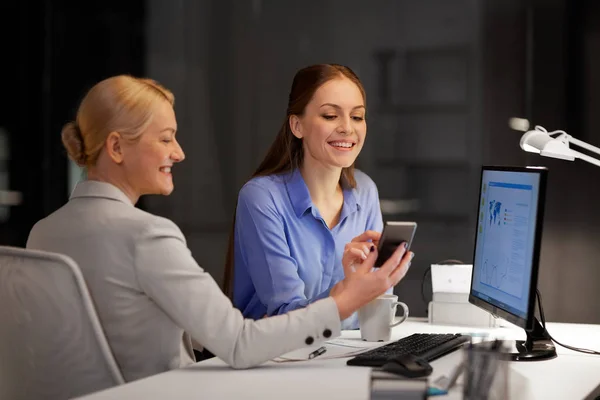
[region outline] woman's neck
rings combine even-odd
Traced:
[[[341,192],[340,179],[342,169],[333,167],[329,168],[315,163],[311,163],[306,157],[300,169],[300,172],[310,193],[313,203],[320,204],[326,204],[336,200]]]
[[[101,168],[95,167],[89,167],[87,173],[87,179],[97,181],[108,183],[116,187],[122,191],[131,201],[135,205],[139,199],[140,195],[126,182],[126,179],[122,179],[117,172],[113,172],[113,173],[105,171]]]

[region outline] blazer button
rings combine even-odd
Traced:
[[[323,331],[323,335],[326,339],[327,338],[331,337],[332,333],[330,329],[326,329]]]
[[[314,338],[312,336],[308,336],[305,341],[306,345],[312,345],[314,341]]]

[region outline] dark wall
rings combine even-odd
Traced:
[[[43,81],[44,41],[44,17],[43,9],[24,4],[16,5],[3,2],[0,11],[4,21],[0,26],[0,37],[2,37],[2,53],[8,56],[2,60],[3,77],[2,82],[4,95],[0,96],[0,106],[3,111],[0,115],[0,124],[8,135],[8,162],[6,166],[9,173],[8,189],[22,193],[22,206],[10,207],[9,220],[0,225],[0,238],[4,244],[22,244],[32,223],[43,214],[44,207],[42,182],[46,179],[51,179],[44,172],[44,165],[49,157],[50,149],[44,149],[44,92]],[[9,17],[14,23],[8,25]]]
[[[597,283],[600,278],[597,261],[600,256],[598,241],[600,230],[600,213],[596,212],[600,190],[596,183],[600,178],[600,169],[583,161],[566,162],[528,154],[526,158],[528,164],[547,166],[550,170],[547,194],[546,212],[539,284],[544,300],[544,306],[549,319],[567,322],[600,323],[600,294],[597,289]],[[573,136],[594,145],[599,146],[598,134],[589,128],[599,122],[598,113],[594,109],[594,99],[600,92],[600,86],[594,86],[594,60],[599,49],[598,42],[594,43],[594,32],[600,28],[600,9],[596,1],[535,1],[532,72],[531,122],[552,130],[565,130]]]
[[[84,94],[94,83],[109,76],[124,73],[144,75],[145,36],[144,1],[121,1],[85,2],[44,1],[2,4],[0,14],[14,23],[2,23],[3,53],[12,55],[1,62],[6,70],[3,81],[5,95],[1,96],[2,109],[9,111],[0,115],[0,124],[9,134],[9,160],[10,189],[22,193],[22,204],[11,208],[10,220],[0,226],[0,244],[24,245],[29,231],[35,222],[60,207],[68,199],[68,161],[60,139],[62,125],[75,117],[77,104]]]
[[[600,231],[600,213],[596,212],[600,188],[596,183],[600,178],[600,169],[583,161],[568,162],[522,152],[517,146],[521,133],[510,130],[507,123],[510,117],[528,118],[532,125],[543,125],[548,131],[565,130],[573,136],[596,146],[600,144],[598,130],[600,126],[596,98],[600,98],[600,82],[595,78],[600,62],[599,52],[600,44],[600,3],[588,1],[542,0],[536,1],[503,1],[491,0],[487,2],[485,29],[484,135],[487,139],[485,162],[495,164],[540,165],[549,167],[549,171],[539,282],[547,318],[555,321],[596,323],[600,321],[600,295],[597,290],[600,273],[597,264],[600,254],[598,239]]]

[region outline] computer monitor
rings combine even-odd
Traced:
[[[543,167],[512,167],[482,166],[474,251],[473,270],[469,298],[469,302],[524,329],[527,335],[527,341],[517,341],[516,346],[517,352],[511,354],[513,360],[534,360],[556,358],[556,351],[548,335],[535,316],[535,304],[538,276],[547,174],[547,169]]]

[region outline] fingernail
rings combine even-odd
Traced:
[[[363,253],[361,257],[364,261],[365,260],[367,259],[367,255],[366,255]]]
[[[405,243],[403,244],[405,249],[407,249],[408,243],[407,242],[403,242]]]
[[[372,252],[375,251],[375,246],[372,245],[370,248],[371,253]]]
[[[410,268],[411,264],[411,262],[409,262],[409,265],[408,263],[407,268]]]
[[[412,260],[414,258],[415,254],[413,253],[411,253],[410,259]]]

